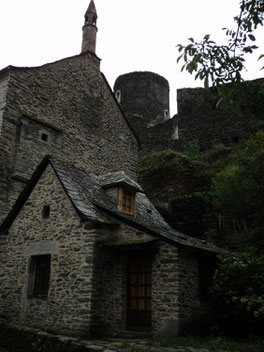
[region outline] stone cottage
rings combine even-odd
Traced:
[[[167,225],[143,192],[137,181],[137,165],[139,141],[122,111],[99,67],[100,60],[95,54],[97,13],[92,0],[85,15],[82,50],[80,55],[35,68],[22,68],[8,67],[0,72],[0,216],[3,221],[0,227],[0,311],[6,314],[10,321],[66,334],[92,335],[98,332],[111,334],[126,330],[178,333],[183,326],[202,313],[217,248],[209,243],[189,237],[174,231]]]
[[[172,230],[165,222],[142,191],[140,186],[123,172],[117,172],[99,176],[78,169],[69,164],[46,157],[40,164],[0,228],[2,238],[5,238],[3,268],[1,275],[0,296],[0,309],[13,321],[62,333],[88,335],[98,332],[116,333],[125,330],[177,333],[187,323],[201,314],[208,287],[208,278],[212,271],[217,247],[200,240],[191,238]]]

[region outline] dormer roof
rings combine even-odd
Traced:
[[[109,173],[105,175],[99,176],[99,181],[103,188],[110,188],[118,186],[121,186],[126,188],[132,191],[139,192],[143,192],[143,190],[140,185],[130,178],[122,171],[118,172],[112,173]]]

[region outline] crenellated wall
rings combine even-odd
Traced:
[[[252,93],[248,95],[244,92],[243,112],[243,116],[239,116],[230,110],[226,110],[224,105],[215,89],[193,88],[183,88],[177,90],[177,98],[178,114],[169,119],[164,118],[160,111],[165,111],[168,101],[169,86],[167,81],[162,77],[150,72],[135,72],[123,75],[117,78],[114,88],[115,93],[125,114],[138,135],[141,142],[140,151],[140,157],[144,156],[167,149],[181,151],[187,143],[195,141],[199,144],[201,152],[211,148],[213,144],[221,143],[227,146],[240,142],[248,138],[256,129],[254,125],[254,120],[261,112],[256,113],[256,106],[262,104],[263,98],[258,93],[261,89],[263,80],[261,79],[245,83],[245,87]]]

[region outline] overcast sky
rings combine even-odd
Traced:
[[[176,64],[177,53],[176,44],[181,43],[186,43],[190,35],[199,41],[205,34],[210,34],[221,42],[226,38],[220,28],[234,26],[233,18],[239,11],[239,0],[190,0],[186,1],[178,0],[94,0],[98,14],[97,54],[102,60],[101,69],[112,87],[118,75],[134,71],[153,71],[165,77],[169,81],[171,90],[171,114],[175,113],[176,88],[195,87],[202,84],[195,80],[190,74],[180,72],[180,64]],[[37,66],[80,53],[82,34],[82,26],[84,22],[84,14],[89,4],[89,0],[0,0],[0,68],[10,65],[21,66]],[[259,71],[261,64],[256,62],[256,57],[264,52],[263,29],[258,33],[258,45],[263,44],[261,50],[253,57],[249,56],[248,65],[248,71],[245,76],[248,79],[263,77],[263,71]]]

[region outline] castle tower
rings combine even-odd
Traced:
[[[94,2],[93,0],[91,0],[91,1],[87,10],[84,17],[85,17],[85,21],[84,25],[82,29],[83,31],[82,48],[81,53],[88,51],[95,53],[96,43],[96,35],[98,28],[97,30],[96,24],[97,18],[97,14]]]
[[[170,118],[169,105],[169,86],[168,82],[164,77],[152,72],[134,72],[125,74],[118,77],[114,85],[114,91],[116,98],[129,121],[132,128],[133,128],[140,140],[145,140],[145,136],[146,128],[152,127]]]

